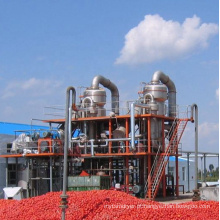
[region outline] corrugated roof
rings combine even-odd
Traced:
[[[49,129],[49,127],[45,126],[35,125],[21,124],[17,123],[1,122],[0,123],[0,134],[4,134],[13,135],[15,134],[15,131],[21,131],[34,130],[45,129]]]
[[[178,157],[178,161],[187,161],[187,159],[185,158]],[[169,161],[175,161],[175,156],[170,156],[169,159]],[[192,162],[194,161],[190,159],[191,163]]]

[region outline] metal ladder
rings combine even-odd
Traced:
[[[154,199],[156,196],[157,192],[159,188],[159,185],[163,175],[163,173],[167,164],[168,163],[170,154],[175,153],[178,147],[181,138],[188,121],[188,119],[187,118],[183,119],[178,119],[176,118],[173,123],[167,137],[170,140],[168,144],[164,153],[160,154],[160,147],[158,150],[153,163],[152,167],[145,185],[145,198]]]

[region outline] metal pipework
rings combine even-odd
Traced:
[[[84,116],[82,117],[85,117],[85,112],[84,114],[85,110],[86,112],[91,110],[91,107],[94,112],[95,108],[95,104],[92,98],[90,97],[85,97],[82,101],[82,107],[87,109],[83,109],[83,113]],[[90,103],[89,108],[88,110],[88,106],[85,106],[85,103],[88,99]]]
[[[92,142],[91,143],[91,156],[94,156],[94,141],[96,140],[92,139],[88,141]]]
[[[82,106],[85,107],[84,105],[86,100],[89,100],[90,101],[90,105],[93,106],[94,106],[94,103],[91,97],[87,97],[83,99],[82,102]]]
[[[125,141],[129,141],[132,139],[130,138],[118,138],[116,139],[99,139],[95,141],[100,142],[105,142],[105,144],[98,145],[94,145],[94,141],[96,140],[92,139],[88,140],[87,143],[91,142],[91,145],[87,144],[86,145],[88,147],[94,148],[95,147],[107,147],[110,141],[111,142]],[[78,143],[79,145],[79,147],[85,147],[85,146],[83,143],[82,145],[80,140],[72,140],[73,143]],[[92,152],[94,157],[94,151],[95,150],[91,149],[91,153]]]
[[[153,95],[149,93],[148,93],[144,95],[144,103],[146,103],[146,98],[149,97],[150,98],[152,103],[155,103]]]
[[[93,78],[93,79],[91,87],[93,89],[99,89],[99,84],[100,84],[107,88],[111,91],[111,97],[112,107],[112,111],[117,115],[119,115],[119,93],[118,89],[114,83],[113,83],[108,79],[100,75],[98,75]]]
[[[62,209],[62,220],[65,220],[65,213],[67,206],[68,201],[67,200],[68,197],[66,193],[67,189],[67,163],[68,153],[68,149],[71,143],[71,134],[70,136],[71,130],[71,120],[72,116],[71,114],[72,110],[72,106],[75,105],[76,96],[76,92],[74,87],[68,87],[66,91],[66,109],[65,128],[65,133],[64,152],[64,156],[63,175],[63,192],[61,196],[61,206],[60,206]],[[70,102],[70,93],[72,90],[72,102]]]
[[[130,112],[131,116],[130,116],[131,132],[131,149],[134,150],[135,150],[135,114],[134,112],[135,106],[138,107],[140,107],[149,109],[152,107],[146,104],[142,104],[138,102],[133,102],[132,104],[131,102],[131,107]]]
[[[176,89],[175,85],[171,79],[161,71],[156,71],[153,75],[151,80],[152,84],[158,84],[159,82],[160,81],[167,86],[168,90],[168,115],[171,117],[176,117]]]
[[[195,190],[197,190],[198,186],[197,187],[198,183],[197,185],[198,180],[198,176],[197,172],[198,168],[198,108],[197,104],[193,103],[195,104],[192,104],[191,109],[191,121],[194,122],[193,118],[194,112],[194,108],[195,110]]]

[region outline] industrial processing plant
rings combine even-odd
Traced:
[[[66,117],[44,120],[45,124],[49,124],[49,129],[35,129],[17,132],[16,140],[8,145],[7,152],[0,156],[6,159],[6,170],[8,170],[8,161],[13,159],[16,161],[14,169],[16,171],[15,184],[23,189],[23,197],[33,197],[52,191],[61,191],[65,184],[68,191],[77,191],[111,189],[125,192],[141,198],[153,199],[157,196],[179,195],[179,179],[166,174],[165,170],[171,156],[175,157],[175,176],[178,177],[178,157],[182,155],[182,149],[180,141],[188,122],[194,122],[197,108],[196,103],[182,108],[177,104],[175,83],[164,72],[158,71],[153,74],[152,79],[145,83],[137,95],[137,99],[132,101],[120,100],[120,94],[116,84],[103,76],[99,75],[93,78],[90,87],[85,88],[82,94],[76,94],[75,87],[69,86],[66,93]],[[110,91],[111,97],[107,97],[106,89]],[[79,103],[75,101],[79,95]]]

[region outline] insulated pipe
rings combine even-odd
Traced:
[[[130,114],[131,114],[130,118],[131,130],[131,149],[134,150],[135,150],[135,112],[134,114],[135,110],[135,106],[145,108],[151,109],[149,108],[151,107],[146,104],[142,104],[137,102],[132,102],[131,105]]]
[[[76,92],[74,87],[68,87],[66,93],[66,109],[65,128],[65,134],[64,151],[64,155],[63,174],[63,192],[61,196],[61,206],[60,206],[62,209],[62,220],[65,220],[65,211],[68,206],[67,205],[68,201],[67,200],[68,197],[66,193],[67,189],[67,165],[68,151],[69,145],[71,142],[70,138],[71,138],[69,134],[70,134],[71,130],[71,119],[72,117],[70,113],[71,112],[70,110],[75,103],[76,97]],[[70,101],[70,93],[72,90],[72,104]]]
[[[94,141],[96,140],[92,139],[90,140],[91,144],[91,156],[94,156]]]
[[[195,190],[197,190],[198,186],[197,187],[198,180],[198,176],[197,172],[198,168],[198,108],[197,104],[193,103],[195,104],[192,104],[191,109],[191,121],[194,122],[193,118],[194,112],[194,108],[195,110]],[[205,171],[205,168],[204,169]]]
[[[131,116],[130,120],[131,124],[131,149],[134,150],[135,150],[135,119],[134,114],[135,116],[134,112],[135,104],[134,102],[132,103],[131,104],[131,108],[130,112]]]
[[[96,76],[93,79],[91,87],[93,89],[99,89],[99,84],[101,84],[105,87],[108,88],[111,92],[112,109],[113,112],[117,115],[119,115],[119,93],[118,89],[114,83],[113,83],[108,79],[100,75]]]
[[[153,75],[152,80],[152,84],[158,84],[159,82],[160,81],[167,86],[168,90],[168,113],[169,117],[176,117],[176,89],[175,85],[171,79],[161,71],[156,71]]]

